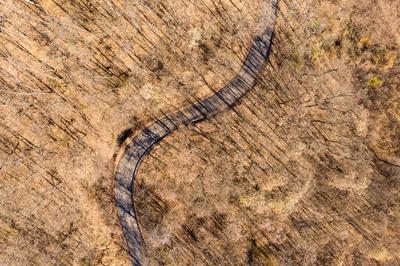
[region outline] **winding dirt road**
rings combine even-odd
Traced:
[[[267,25],[265,31],[254,39],[247,56],[241,68],[234,78],[226,85],[212,95],[178,112],[167,115],[152,123],[141,131],[141,132],[123,147],[124,151],[120,159],[117,163],[115,177],[115,201],[119,216],[120,221],[127,244],[129,253],[132,258],[133,265],[141,265],[144,257],[144,242],[140,229],[133,199],[134,187],[137,172],[141,162],[145,155],[149,153],[153,147],[165,137],[181,127],[196,123],[204,120],[218,113],[235,105],[247,92],[254,87],[259,74],[268,60],[274,28],[277,5],[277,0],[274,0],[267,3],[272,3],[273,17],[271,25]]]

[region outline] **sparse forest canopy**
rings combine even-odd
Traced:
[[[264,70],[256,87],[232,110],[172,134],[145,159],[138,173],[135,199],[149,259],[152,264],[232,265],[379,264],[400,264],[400,238],[400,94],[399,89],[400,1],[355,0],[289,1],[281,0],[270,62]],[[2,0],[0,7],[0,265],[128,265],[131,261],[126,249],[114,203],[114,155],[121,143],[157,118],[180,109],[208,96],[224,85],[238,72],[253,38],[270,19],[266,1],[252,0],[156,0]]]

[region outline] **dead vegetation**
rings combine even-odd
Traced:
[[[186,105],[188,101],[210,94],[209,86],[216,88],[230,78],[240,65],[248,44],[263,22],[262,9],[257,1],[205,1],[199,4],[195,1],[116,1],[12,0],[0,2],[0,121],[1,231],[0,244],[2,264],[32,265],[65,264],[125,264],[130,262],[125,251],[113,203],[112,185],[112,166],[117,137],[126,128],[138,129],[162,112],[169,112]]]
[[[233,111],[168,137],[143,163],[139,175],[136,197],[149,254],[155,263],[210,265],[220,264],[227,265],[394,265],[399,263],[399,182],[400,170],[398,144],[399,128],[399,44],[391,27],[376,24],[376,20],[394,22],[380,9],[370,9],[373,1],[364,1],[355,5],[351,2],[312,1],[294,2],[281,2],[271,64],[265,71],[258,86]]]
[[[140,172],[136,199],[149,255],[155,263],[175,264],[334,265],[399,265],[400,162],[399,63],[399,1],[308,1],[280,1],[280,11],[270,68],[266,69],[257,88],[234,109],[199,125],[176,133],[169,137],[145,160]],[[113,202],[112,159],[118,135],[127,128],[139,129],[162,112],[169,112],[211,93],[209,87],[218,88],[232,76],[240,65],[251,38],[264,23],[262,1],[202,1],[4,0],[0,5],[0,263],[8,265],[129,265]]]

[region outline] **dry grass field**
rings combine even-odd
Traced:
[[[208,120],[175,132],[158,145],[139,168],[135,199],[150,265],[400,265],[400,74],[400,0],[313,0],[295,1],[281,0],[269,64],[262,73],[258,85],[235,107]],[[133,134],[164,113],[172,112],[207,96],[225,84],[237,72],[253,38],[269,20],[267,0],[1,0],[0,5],[0,265],[129,265],[130,261],[114,204],[114,167],[122,132],[129,128]]]

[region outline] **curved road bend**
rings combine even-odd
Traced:
[[[120,221],[127,244],[129,254],[132,258],[132,265],[140,265],[144,258],[144,244],[137,217],[133,200],[134,184],[137,172],[143,157],[150,152],[154,145],[179,128],[204,120],[213,115],[235,105],[248,91],[254,87],[258,76],[268,59],[274,27],[277,5],[277,0],[272,0],[273,19],[272,25],[268,25],[263,33],[255,38],[248,52],[248,54],[241,68],[234,78],[226,85],[214,94],[178,112],[167,115],[160,119],[155,121],[141,131],[131,142],[126,145],[122,156],[117,165],[115,176],[115,201]]]

